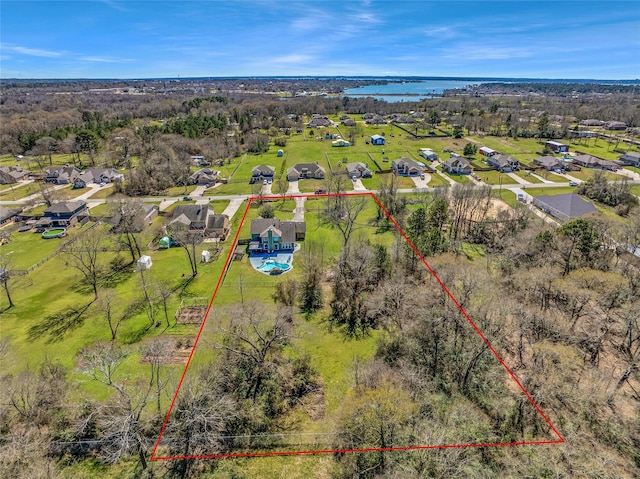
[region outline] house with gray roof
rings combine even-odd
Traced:
[[[302,163],[294,165],[287,170],[287,181],[296,181],[302,179],[324,179],[326,175],[325,169],[319,165],[315,163]]]
[[[392,161],[391,170],[396,174],[402,176],[417,176],[423,173],[424,169],[424,165],[413,160],[408,158],[401,158],[396,160]]]
[[[550,155],[547,155],[531,160],[534,165],[543,167],[549,171],[556,170],[564,170],[566,165],[565,166],[565,162]]]
[[[206,205],[190,204],[176,206],[173,212],[173,218],[169,225],[180,223],[184,225],[191,231],[202,231],[206,237],[213,238],[217,237],[222,240],[226,239],[230,231],[230,223],[227,215],[215,215],[213,209]]]
[[[4,206],[0,206],[0,225],[5,225],[3,224],[7,223],[13,219],[21,212],[21,208],[15,209],[11,209]]]
[[[75,225],[79,222],[82,223],[88,220],[89,216],[87,204],[80,199],[75,201],[62,201],[54,203],[45,210],[42,217],[38,220],[35,226],[37,230],[42,230],[51,227],[67,227]]]
[[[360,162],[353,162],[351,163],[347,163],[345,166],[347,173],[350,178],[372,178],[372,173],[364,163]]]
[[[116,181],[122,181],[125,176],[113,168],[88,168],[73,179],[73,188],[86,188],[90,183],[101,184],[110,183]]]
[[[0,167],[0,184],[13,184],[19,181],[26,180],[31,175],[31,171],[24,169],[17,165],[15,166],[4,166]]]
[[[189,177],[188,182],[191,185],[211,185],[215,184],[218,178],[219,171],[208,168],[204,168],[195,172]]]
[[[304,240],[306,233],[306,222],[282,221],[276,218],[258,218],[251,221],[249,249],[250,253],[272,253],[276,251],[289,251],[294,249],[296,241]]]
[[[442,167],[445,172],[458,175],[463,174],[472,174],[472,168],[470,162],[465,158],[459,156],[457,157],[451,157],[444,163]]]
[[[57,184],[67,184],[73,182],[77,176],[79,176],[81,173],[77,168],[69,166],[50,166],[45,168],[45,182],[49,182]]]
[[[621,168],[618,163],[612,161],[606,160],[590,155],[586,154],[582,154],[577,156],[572,159],[573,163],[577,164],[583,167],[604,169],[612,171],[616,171]]]
[[[548,196],[542,196],[534,197],[533,202],[534,206],[538,207],[543,211],[550,214],[561,221],[567,221],[579,218],[597,211],[593,204],[585,200],[577,194],[572,193],[570,194]]]
[[[256,182],[261,183],[265,180],[273,180],[275,175],[275,171],[276,171],[275,167],[268,165],[258,165],[252,169],[252,176],[250,180],[251,185]]]
[[[640,152],[628,152],[619,157],[618,161],[623,165],[628,166],[634,166],[640,168]]]
[[[519,169],[519,161],[515,158],[508,155],[502,154],[495,154],[487,157],[487,164],[492,168],[498,171],[508,173]]]

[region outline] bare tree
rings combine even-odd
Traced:
[[[11,262],[9,256],[4,254],[0,254],[0,281],[4,290],[9,304],[7,310],[15,306],[11,294],[9,284],[12,276],[11,269]]]
[[[77,240],[70,244],[66,245],[63,251],[63,259],[66,265],[71,267],[80,272],[85,282],[92,287],[94,294],[94,302],[98,297],[98,284],[104,269],[100,259],[102,236],[100,232],[94,228],[83,233]]]
[[[196,248],[204,239],[204,231],[198,230],[191,230],[185,225],[181,223],[174,223],[170,231],[172,239],[183,248],[187,255],[192,272],[192,277],[195,277],[198,273],[198,265],[199,261],[197,255]]]
[[[326,198],[326,206],[323,215],[324,221],[328,224],[338,229],[343,237],[343,246],[347,247],[352,234],[357,230],[365,226],[364,224],[358,224],[357,220],[360,215],[367,206],[367,198],[360,196],[337,195]]]
[[[113,219],[115,224],[112,231],[118,235],[120,243],[126,247],[131,255],[131,263],[135,262],[141,255],[141,249],[139,243],[138,236],[144,229],[146,225],[144,223],[145,204],[138,199],[132,198],[124,198],[115,201],[110,205]]]

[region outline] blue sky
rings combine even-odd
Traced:
[[[427,0],[311,1],[276,0],[258,1],[131,1],[127,0],[65,1],[2,0],[0,4],[0,77],[5,78],[135,78],[209,76],[390,75],[626,79],[640,79],[640,1],[485,1]]]

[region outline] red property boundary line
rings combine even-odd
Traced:
[[[313,194],[281,195],[250,197],[232,244],[223,269],[213,293],[180,380],[149,460],[159,461],[193,459],[220,459],[227,458],[307,455],[334,453],[346,453],[388,451],[409,451],[413,450],[511,446],[560,444],[566,441],[547,417],[533,398],[476,325],[471,318],[409,239],[375,194],[371,192],[355,192],[339,194]],[[380,448],[307,450],[299,451],[280,451],[256,453],[242,453],[183,456],[156,456],[157,451],[200,338],[216,296],[229,267],[235,250],[240,232],[244,224],[248,212],[254,200],[274,200],[304,198],[333,197],[334,196],[368,196],[372,197],[380,209],[384,212],[400,234],[413,250],[444,291],[457,307],[463,315],[527,398],[557,437],[555,440],[509,442],[495,443],[469,443],[445,445],[426,445]]]

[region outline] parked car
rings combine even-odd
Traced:
[[[578,186],[578,182],[574,181],[570,181],[569,184],[569,186],[576,187],[574,186]]]
[[[322,189],[318,189],[313,193],[318,194],[322,194],[326,193],[326,191]]]
[[[267,180],[268,184],[272,184],[272,179],[269,179]]]
[[[267,179],[264,179],[263,181],[263,185],[267,185],[268,184]]]
[[[357,181],[357,177],[355,175],[351,177],[352,181],[355,182]]]
[[[425,180],[425,175],[424,174],[420,174],[420,179]]]
[[[193,198],[189,196],[184,196],[183,199],[183,201],[191,201]]]

